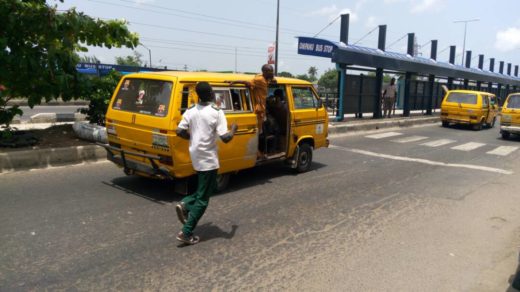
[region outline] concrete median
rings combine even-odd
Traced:
[[[434,124],[440,122],[439,116],[430,116],[426,117],[421,116],[421,117],[396,118],[390,119],[371,120],[359,121],[354,120],[350,122],[331,122],[329,126],[329,135],[336,135],[361,131],[368,131],[389,128],[411,127],[412,126],[426,124]]]
[[[39,168],[43,168],[73,164],[77,164],[85,162],[93,162],[107,159],[106,158],[106,152],[104,148],[94,145],[89,145],[85,146],[67,147],[61,148],[39,149],[15,151],[0,153],[0,173],[11,172],[21,170],[26,170]]]

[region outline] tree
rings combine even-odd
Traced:
[[[337,90],[338,78],[338,71],[332,68],[325,71],[318,81],[318,85],[323,88],[330,91],[335,91]]]
[[[132,55],[129,55],[125,57],[116,57],[115,60],[117,65],[124,65],[140,67],[144,65],[143,61],[142,60],[142,54],[136,51],[132,52],[134,53],[132,57]]]
[[[294,78],[294,77],[291,73],[286,71],[281,71],[283,72],[279,72],[278,75],[280,77],[285,77]]]
[[[122,76],[119,72],[115,71],[111,71],[107,76],[99,77],[94,77],[84,80],[89,83],[89,88],[96,88],[91,93],[89,97],[90,102],[87,108],[81,108],[77,110],[86,115],[89,122],[93,124],[97,124],[103,126],[105,125],[105,117],[112,94]]]
[[[57,5],[49,5],[43,0],[1,0],[0,11],[0,19],[2,19],[2,29],[0,29],[0,63],[2,67],[0,71],[0,84],[6,88],[0,97],[0,105],[5,103],[13,96],[27,98],[30,107],[40,103],[43,98],[47,101],[59,97],[66,101],[75,97],[84,96],[88,93],[88,89],[84,88],[83,77],[77,73],[76,66],[79,60],[78,52],[88,52],[87,46],[124,47],[135,48],[138,43],[138,36],[128,30],[124,21],[120,20],[103,20],[95,19],[73,9],[57,12]],[[10,109],[0,110],[0,116],[8,113]]]
[[[309,78],[311,82],[315,82],[317,79],[317,73],[318,69],[314,66],[311,66],[308,70],[308,72]]]
[[[81,56],[79,60],[79,62],[84,63],[95,63],[99,62],[99,59],[95,56],[88,56],[84,55],[86,56]]]
[[[305,80],[311,82],[313,82],[309,79],[311,78],[306,74],[299,74],[301,75],[296,75],[296,77],[294,78]]]

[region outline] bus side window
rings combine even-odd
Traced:
[[[183,113],[187,110],[189,103],[189,87],[184,85],[182,93],[181,105],[180,110],[181,114],[185,114]]]

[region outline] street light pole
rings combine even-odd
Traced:
[[[480,20],[481,19],[471,19],[467,20],[458,20],[453,22],[456,23],[464,23],[464,36],[463,45],[462,60],[461,65],[464,66],[465,48],[466,39],[467,29],[467,23],[470,22],[476,22]]]
[[[152,65],[151,50],[152,49],[150,49],[143,44],[141,43],[138,44],[140,45],[146,49],[148,50],[149,54],[149,66],[151,69]]]
[[[276,29],[276,33],[275,52],[275,67],[274,74],[276,77],[278,70],[278,52],[279,34],[279,14],[280,0],[277,0],[277,12]]]

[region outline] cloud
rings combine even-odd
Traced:
[[[135,4],[138,5],[146,4],[155,2],[155,0],[134,0]]]
[[[358,18],[356,14],[353,10],[348,8],[340,9],[334,4],[333,5],[325,6],[317,10],[307,14],[310,16],[314,16],[327,17],[328,20],[331,21],[335,19],[339,16],[343,14],[350,14],[350,20],[351,22],[355,22],[359,19]]]
[[[331,14],[332,13],[336,13],[338,9],[336,5],[333,4],[333,5],[323,7],[318,10],[312,12],[308,14],[310,15],[313,16],[326,16]]]
[[[386,4],[392,4],[406,2],[409,0],[384,0],[383,2]]]
[[[417,1],[412,1],[412,6],[410,12],[414,14],[419,13],[434,11],[438,11],[441,9],[442,5],[442,0],[419,0]]]
[[[372,16],[370,16],[366,19],[365,24],[365,26],[368,28],[372,28],[376,26],[377,26],[376,21],[376,17]]]
[[[423,13],[428,12],[437,12],[443,9],[445,5],[445,0],[383,0],[385,5],[395,5],[399,4],[403,7],[410,7],[410,13],[415,14]]]
[[[500,51],[504,52],[511,51],[516,49],[520,49],[520,27],[513,27],[500,31],[498,31],[496,35],[495,48]]]

